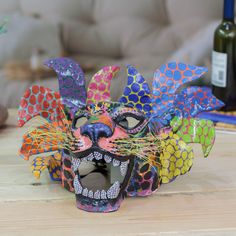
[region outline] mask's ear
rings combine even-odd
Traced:
[[[73,114],[77,111],[79,107],[87,105],[86,104],[86,98],[87,96],[85,86],[85,81],[84,74],[80,66],[74,61],[68,58],[54,58],[56,59],[51,59],[45,62],[45,65],[53,69],[54,69],[57,74],[58,78],[60,95],[62,99],[62,103],[67,106],[70,110],[72,115]]]

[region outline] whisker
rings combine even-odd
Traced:
[[[134,155],[141,160],[154,163],[159,166],[160,164],[158,161],[158,154],[162,151],[161,142],[161,138],[152,134],[149,134],[145,137],[132,137],[125,139],[117,139],[110,142],[113,147],[114,152],[115,152],[120,155]]]

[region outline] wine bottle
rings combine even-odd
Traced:
[[[223,19],[221,23],[215,31],[214,36],[214,40],[212,56],[212,76],[211,80],[212,86],[212,91],[214,95],[225,103],[225,107],[222,109],[226,111],[236,110],[236,26],[234,20],[234,0],[224,0],[224,4]]]

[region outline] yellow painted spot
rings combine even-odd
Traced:
[[[53,173],[53,178],[58,178],[57,174],[55,173]]]
[[[168,136],[168,134],[163,133],[162,135],[161,133],[161,138],[164,139],[166,139]]]
[[[168,176],[169,179],[172,179],[173,177],[173,172],[170,172]]]
[[[169,159],[171,155],[170,154],[169,152],[164,152],[164,159]]]
[[[173,154],[175,151],[172,145],[168,145],[166,148],[166,152],[167,151],[171,154]]]
[[[188,153],[188,157],[189,159],[193,159],[194,157],[193,151],[191,150],[192,151]]]
[[[166,176],[162,176],[162,183],[168,183],[169,181],[169,180]]]
[[[170,159],[171,162],[176,162],[176,158],[173,154]]]
[[[34,174],[35,178],[39,179],[40,177],[41,172],[39,171],[33,171],[33,176]]]
[[[162,152],[160,155],[160,160],[163,160],[164,158],[164,154]]]
[[[175,165],[172,161],[170,164],[169,170],[170,168],[170,171],[174,171],[175,169]]]
[[[41,161],[37,161],[36,160],[35,165],[42,165],[43,162]]]
[[[192,159],[190,159],[188,163],[188,166],[191,167],[193,163]]]
[[[181,139],[178,143],[181,148],[185,149],[186,145],[187,144],[183,141]]]
[[[62,154],[58,153],[56,154],[55,154],[54,158],[57,160],[61,160],[61,155]]]
[[[174,134],[173,137],[174,139],[179,140],[181,138],[176,134]]]
[[[164,160],[163,159],[162,164],[164,168],[168,168],[169,166],[169,161],[168,160]]]
[[[52,162],[51,161],[50,166],[52,169],[56,167],[55,166],[54,162]]]
[[[175,152],[175,156],[178,158],[180,158],[181,152],[179,150]]]
[[[181,167],[183,166],[183,161],[180,157],[180,159],[178,159],[176,163],[176,167],[180,168]]]
[[[179,169],[175,169],[174,176],[177,176],[181,174],[180,170]]]
[[[188,161],[185,161],[184,164],[184,170],[187,172],[188,171],[190,167],[188,165]]]
[[[168,176],[169,171],[166,169],[162,169],[161,173],[162,177],[163,175]]]
[[[183,151],[182,154],[182,158],[185,160],[186,159],[188,155],[186,151]]]
[[[189,167],[186,165],[184,165],[183,170],[182,174],[183,172],[183,174],[189,171]]]

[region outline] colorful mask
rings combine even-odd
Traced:
[[[220,108],[224,104],[215,98],[207,88],[189,87],[179,90],[183,84],[198,79],[206,72],[206,68],[193,66],[174,62],[164,65],[154,73],[153,88],[152,93],[147,83],[140,73],[131,65],[127,65],[128,82],[120,99],[116,102],[111,102],[110,91],[111,80],[119,69],[116,65],[105,67],[94,75],[90,82],[86,94],[84,75],[79,65],[67,58],[50,59],[46,64],[57,72],[59,83],[59,92],[55,92],[47,88],[35,85],[27,89],[21,100],[19,110],[19,126],[23,126],[27,121],[36,116],[37,125],[30,128],[23,138],[23,143],[19,152],[22,157],[27,160],[33,155],[40,154],[32,161],[32,171],[35,177],[39,178],[42,171],[48,169],[52,180],[61,181],[63,188],[75,193],[78,208],[88,211],[97,212],[109,212],[117,210],[125,196],[147,196],[156,191],[161,184],[173,181],[176,177],[189,171],[192,165],[193,157],[193,151],[189,143],[201,143],[205,158],[209,153],[214,143],[215,135],[214,126],[211,121],[194,118],[201,112]],[[108,186],[100,188],[96,186],[92,188],[83,183],[83,179],[88,177],[91,173],[82,173],[87,165],[92,166],[92,173],[102,173],[109,178]]]

